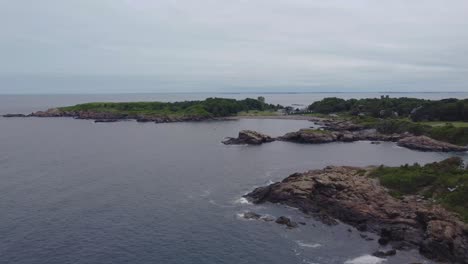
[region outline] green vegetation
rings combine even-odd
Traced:
[[[312,134],[332,134],[332,132],[328,130],[319,129],[315,129],[309,128],[311,129],[301,129],[301,131],[307,134],[307,133]]]
[[[429,101],[424,104],[418,109],[412,113],[411,117],[413,121],[468,121],[468,99],[463,100],[453,99],[442,99],[444,100],[433,101]]]
[[[340,118],[350,119],[369,128],[375,128],[380,132],[386,134],[410,132],[415,135],[424,135],[439,140],[459,145],[468,145],[468,100],[448,99],[430,101],[432,100],[409,98],[392,98],[382,96],[381,98],[354,99],[346,100],[334,97],[315,102],[307,108],[314,113],[321,114],[339,113]]]
[[[434,139],[462,146],[468,145],[468,127],[460,126],[455,126],[450,123],[445,123],[441,126],[433,126],[429,125],[425,122],[415,122],[402,118],[381,119],[368,117],[363,118],[352,118],[354,122],[361,124],[369,128],[376,128],[381,133],[386,134],[401,133],[408,132],[415,135],[424,135]]]
[[[442,205],[446,208],[460,214],[463,219],[468,222],[468,169],[464,167],[462,159],[458,157],[453,157],[443,161],[427,164],[423,166],[416,163],[413,165],[405,165],[398,167],[388,167],[380,166],[369,174],[379,179],[382,185],[390,189],[392,194],[398,197],[402,195],[413,194],[423,195],[427,198],[431,198]]]
[[[403,98],[391,98],[388,96],[383,96],[380,98],[353,99],[346,100],[334,97],[326,98],[320,101],[315,102],[310,105],[307,110],[323,114],[338,113],[347,113],[353,115],[364,115],[376,118],[408,117],[413,121],[459,121],[468,122],[468,99],[461,100],[457,99],[428,100],[422,99],[401,97]]]
[[[430,121],[424,121],[422,122],[418,122],[418,123],[431,126],[434,127],[439,127],[449,125],[451,125],[455,127],[468,127],[468,122],[448,122]]]
[[[324,98],[323,100],[315,102],[308,106],[308,110],[324,114],[337,113],[346,113],[352,115],[364,115],[372,117],[379,117],[383,118],[403,116],[409,116],[414,109],[423,105],[429,102],[428,100],[412,98],[391,98],[387,96],[379,98],[353,99],[346,100],[334,97]]]
[[[139,115],[146,116],[188,116],[211,117],[221,117],[234,115],[242,111],[275,111],[282,106],[267,104],[262,100],[248,98],[243,100],[228,99],[220,98],[209,98],[202,101],[190,101],[167,103],[169,102],[120,102],[122,103],[102,102],[81,104],[73,106],[60,108],[63,111],[85,111],[106,113],[110,113],[135,116]]]

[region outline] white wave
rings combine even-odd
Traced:
[[[315,243],[314,244],[310,243],[306,243],[302,241],[296,241],[297,244],[302,247],[311,248],[317,248],[322,246],[321,244]]]
[[[253,204],[246,199],[247,198],[242,197],[234,201],[235,204]]]
[[[202,195],[201,193],[200,196],[203,197],[207,197],[212,193],[208,190],[204,190],[206,191],[203,191]]]
[[[357,258],[345,261],[344,264],[378,264],[382,263],[386,261],[386,259],[384,259],[369,255],[362,255],[364,256],[357,257]]]
[[[244,217],[244,213],[238,213],[236,214],[237,218],[244,219],[246,219]]]

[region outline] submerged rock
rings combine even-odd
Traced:
[[[344,167],[327,167],[321,170],[314,170],[303,173],[296,173],[277,183],[258,188],[245,196],[254,203],[261,203],[268,202],[285,204],[299,209],[304,212],[320,219],[334,218],[356,227],[361,231],[367,231],[380,235],[379,243],[384,244],[389,243],[393,248],[400,249],[418,248],[422,254],[436,260],[457,263],[468,263],[468,226],[452,214],[439,206],[419,199],[409,197],[403,200],[392,197],[385,188],[380,185],[377,180],[364,176],[362,172],[366,168]]]
[[[261,215],[258,214],[253,212],[247,212],[243,214],[243,217],[246,219],[253,219],[257,220],[261,218]]]
[[[395,249],[390,249],[392,250],[386,250],[388,251],[383,250],[379,250],[373,253],[372,255],[376,257],[383,258],[390,256],[393,256],[397,254],[395,253],[397,253]]]
[[[275,218],[269,215],[261,215],[254,212],[249,212],[251,211],[243,213],[242,217],[246,219],[253,220],[261,220],[266,222],[270,222],[275,221]]]
[[[399,140],[397,144],[400,146],[412,149],[424,151],[434,151],[447,152],[454,151],[458,152],[467,151],[468,147],[459,146],[445,142],[440,141],[430,138],[426,136],[410,136],[412,137],[407,137]]]
[[[244,130],[240,131],[237,138],[228,138],[222,142],[227,145],[240,144],[259,145],[259,144],[271,142],[275,140],[275,139],[269,136],[255,131],[247,130]]]
[[[290,219],[290,218],[283,216],[281,216],[277,218],[275,222],[278,224],[285,225],[290,228],[294,228],[298,227],[298,224]]]

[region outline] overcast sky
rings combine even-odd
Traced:
[[[390,0],[386,1],[320,0],[124,0],[0,0],[0,93],[154,92],[261,91],[273,92],[322,91],[468,91],[468,0]]]

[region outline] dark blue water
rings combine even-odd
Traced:
[[[248,120],[211,122],[160,124],[128,122],[97,124],[90,121],[61,118],[0,119],[0,263],[56,264],[71,263],[214,263],[342,263],[371,253],[378,248],[377,241],[364,241],[357,231],[347,232],[348,227],[344,225],[329,227],[307,218],[294,209],[276,205],[252,206],[239,198],[256,187],[280,180],[293,172],[321,168],[328,165],[395,165],[417,162],[423,163],[444,159],[451,154],[419,152],[397,147],[391,143],[373,145],[368,142],[305,145],[277,142],[260,146],[225,146],[219,142],[226,136],[234,136],[240,129],[253,129],[273,135],[278,135],[312,125],[307,121],[277,120]],[[238,215],[250,210],[275,216],[285,215],[308,224],[297,229],[289,230],[278,224],[244,220]],[[42,106],[45,99],[48,103],[63,104],[48,97],[27,97],[26,101],[17,100],[13,108],[29,111]],[[425,260],[415,252],[400,252],[385,263],[406,263]],[[0,96],[0,105],[5,108],[11,98]],[[378,263],[371,259],[360,263]]]

